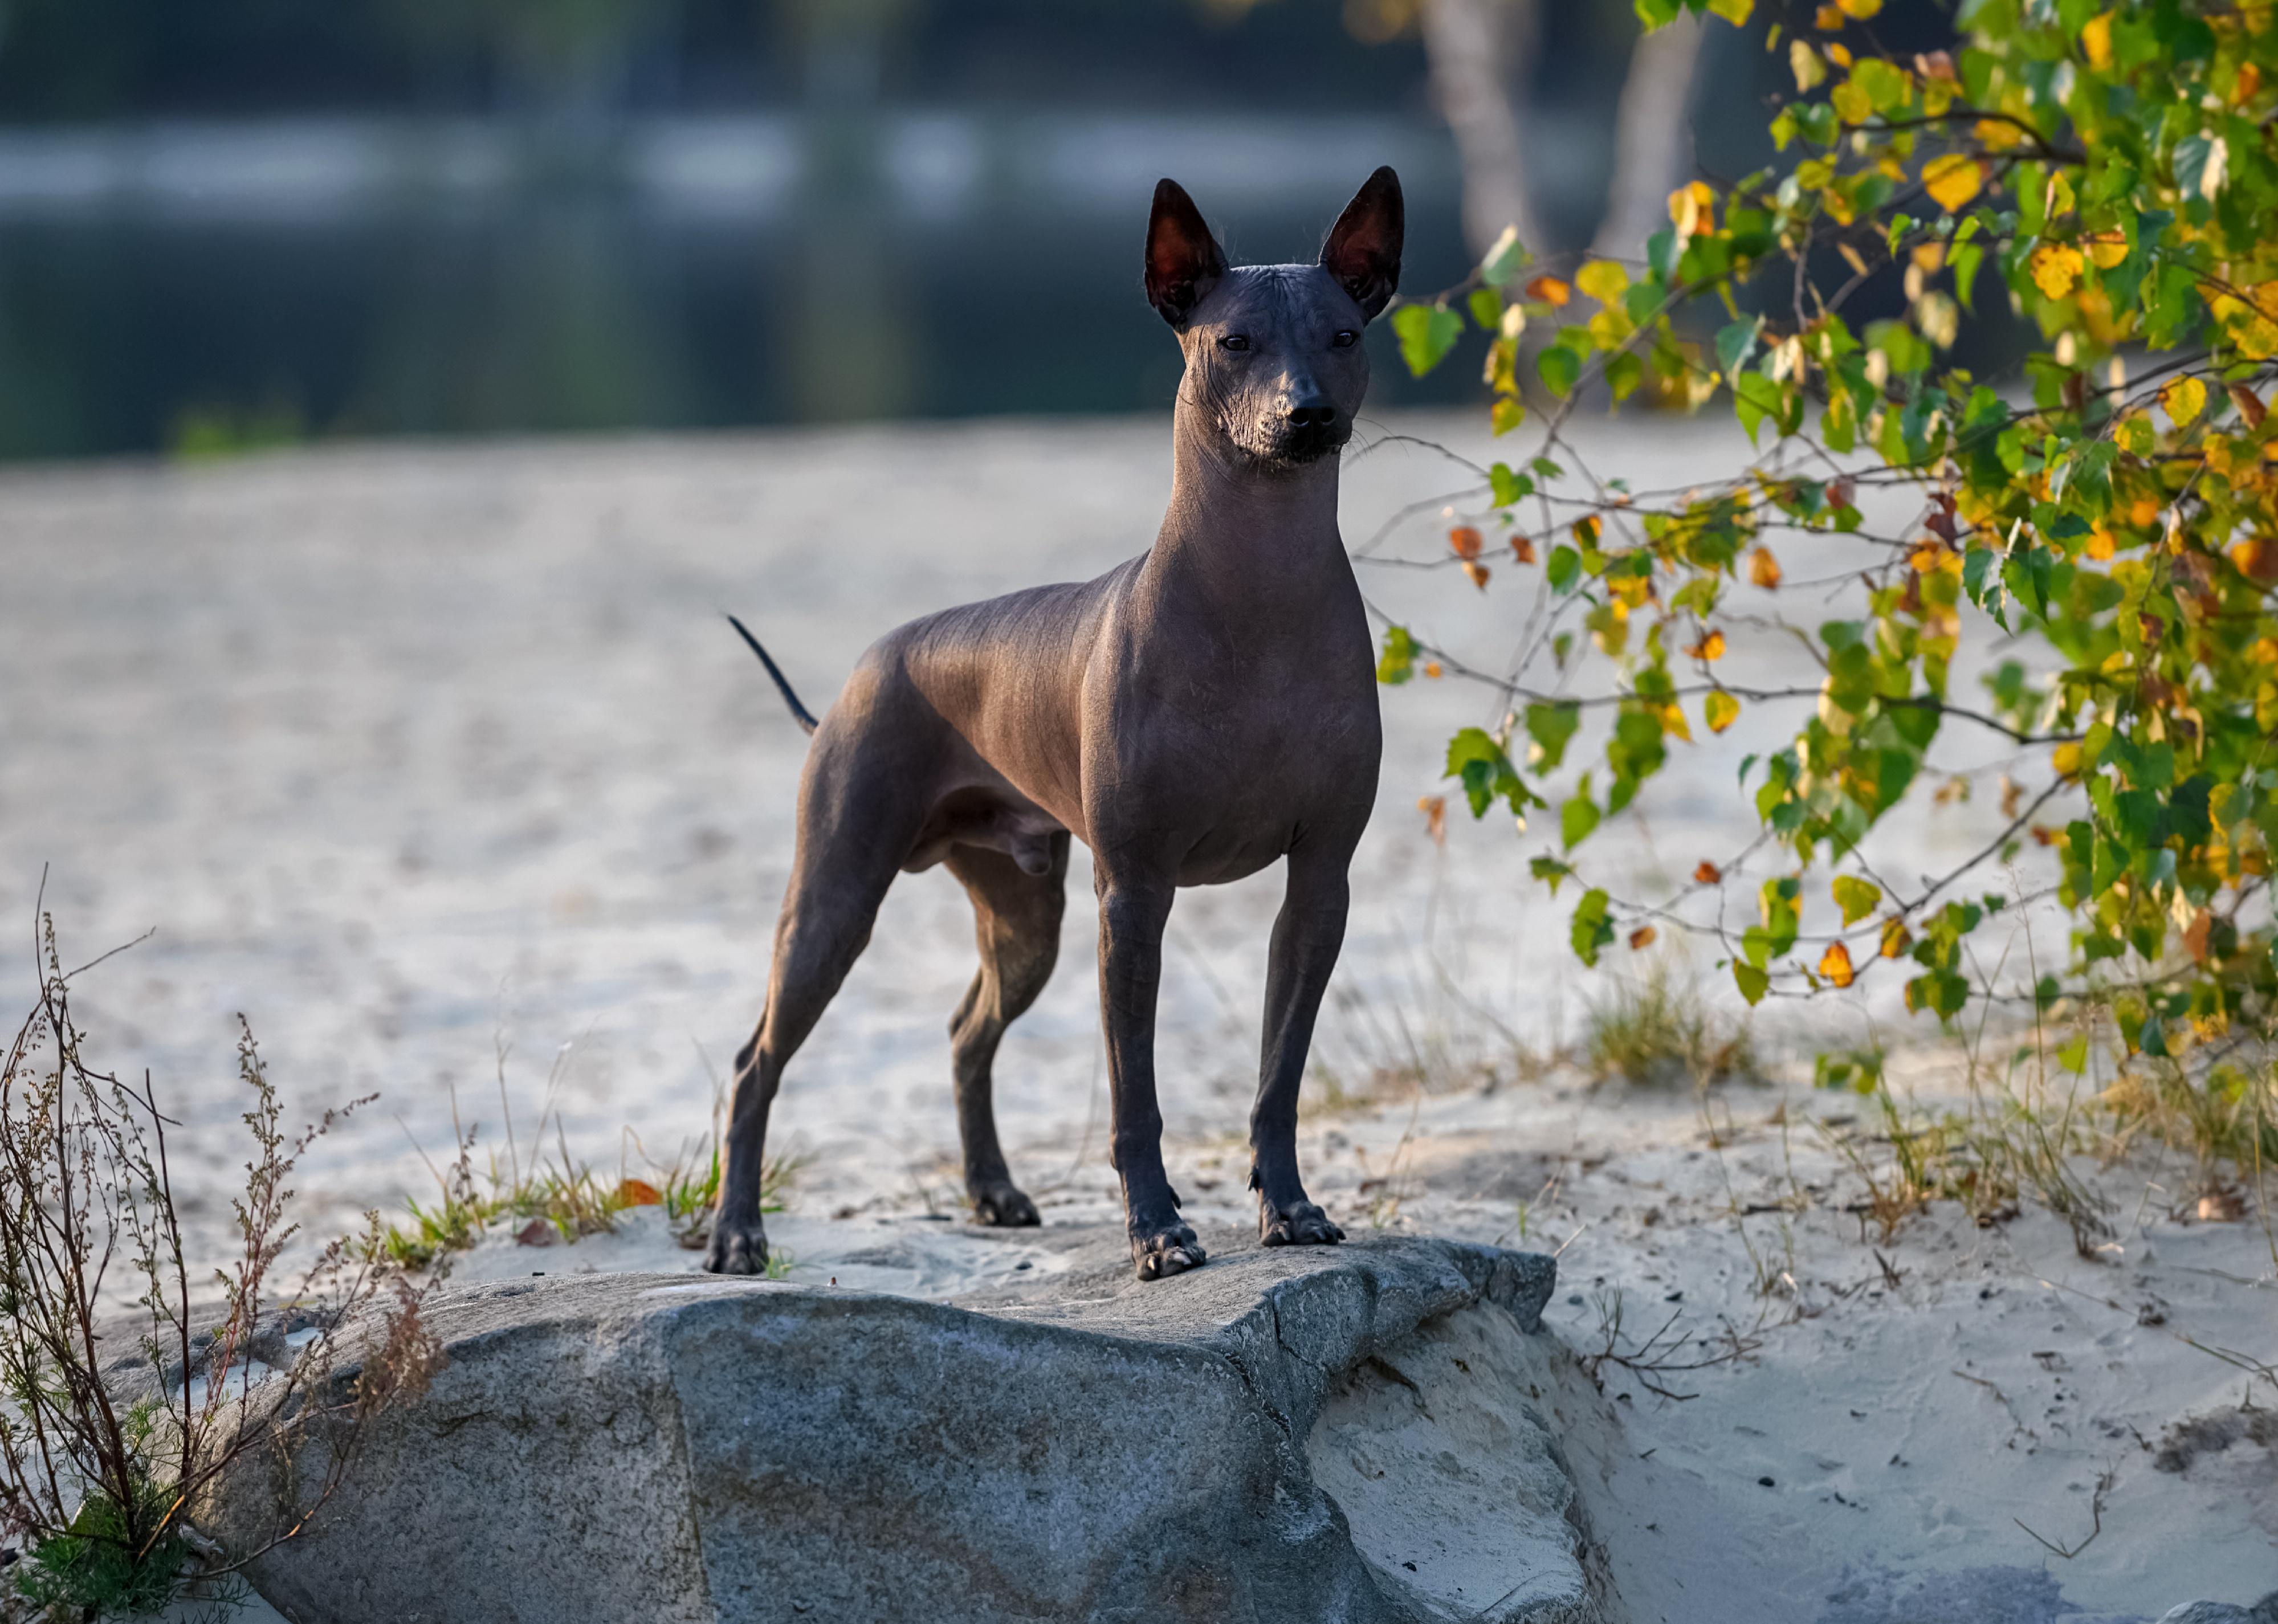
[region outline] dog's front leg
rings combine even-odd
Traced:
[[[1261,1242],[1269,1246],[1334,1243],[1343,1239],[1343,1231],[1306,1196],[1298,1169],[1296,1138],[1299,1093],[1319,1005],[1341,949],[1349,903],[1345,851],[1312,855],[1301,850],[1289,857],[1284,904],[1277,919],[1271,946],[1259,1088],[1250,1122],[1254,1160],[1250,1186],[1258,1193]]]
[[[1174,889],[1170,878],[1150,874],[1115,874],[1104,863],[1099,870],[1101,999],[1111,1083],[1111,1156],[1122,1182],[1130,1243],[1139,1278],[1151,1279],[1183,1271],[1204,1262],[1207,1253],[1178,1215],[1178,1200],[1167,1179],[1160,1152],[1161,1119],[1155,1081],[1153,1048],[1161,963],[1161,944]]]

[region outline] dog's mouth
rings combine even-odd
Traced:
[[[1272,463],[1290,466],[1303,466],[1339,453],[1350,438],[1349,424],[1341,422],[1332,425],[1308,425],[1286,429],[1267,438],[1260,460]]]

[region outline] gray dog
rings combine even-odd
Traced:
[[[1348,865],[1374,802],[1381,744],[1371,637],[1338,525],[1338,461],[1368,383],[1362,331],[1395,294],[1403,235],[1403,194],[1391,169],[1378,169],[1333,227],[1316,264],[1231,268],[1188,194],[1168,179],[1157,187],[1145,248],[1145,291],[1182,344],[1186,370],[1175,408],[1173,494],[1152,548],[1092,582],[1035,588],[911,621],[869,648],[820,724],[806,713],[765,651],[751,642],[814,741],[799,791],[797,853],[776,934],[765,1012],[737,1060],[726,1165],[705,1266],[720,1273],[759,1272],[768,1255],[759,1200],[766,1123],[784,1069],[861,953],[894,875],[945,863],[974,903],[982,966],[952,1020],[954,1078],[968,1193],[980,1222],[1031,1226],[1037,1208],[1012,1181],[992,1118],[991,1061],[1005,1028],[1037,997],[1056,961],[1071,833],[1094,852],[1103,1015],[1111,1076],[1112,1142],[1138,1277],[1156,1279],[1205,1262],[1163,1165],[1153,1052],[1162,939],[1176,888],[1234,881],[1286,858],[1286,897],[1272,935],[1260,1083],[1250,1125],[1264,1244],[1333,1244],[1343,1236],[1302,1186],[1295,1140],[1298,1092],[1318,1010],[1341,947],[1348,908]]]

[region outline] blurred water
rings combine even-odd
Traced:
[[[1452,155],[1437,125],[1398,118],[1173,118],[996,112],[915,116],[671,118],[570,130],[478,122],[310,121],[0,133],[0,457],[56,457],[378,434],[447,435],[1162,408],[1175,385],[1177,356],[1138,293],[1140,239],[1154,179],[1168,172],[1188,183],[1241,259],[1307,257],[1351,190],[1380,162],[1400,168],[1410,198],[1410,286],[1443,286],[1464,274]],[[1385,406],[1464,399],[1476,381],[1455,373],[1416,384],[1386,365],[1375,397]]]

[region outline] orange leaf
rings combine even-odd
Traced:
[[[1521,564],[1533,564],[1536,560],[1535,551],[1532,541],[1523,535],[1514,534],[1510,538],[1510,545],[1515,560]]]
[[[1483,538],[1479,530],[1471,526],[1458,526],[1449,530],[1449,538],[1452,549],[1458,557],[1468,560],[1479,559],[1483,545]]]
[[[1426,815],[1427,832],[1435,843],[1444,843],[1445,827],[1446,799],[1441,796],[1428,796],[1419,798],[1417,807]]]
[[[621,1183],[617,1193],[620,1202],[626,1207],[656,1206],[663,1203],[663,1196],[654,1186],[637,1178],[625,1178]]]
[[[1726,640],[1721,629],[1712,629],[1700,643],[1686,646],[1684,651],[1687,657],[1708,661],[1718,660],[1726,651]]]
[[[1782,579],[1782,572],[1776,558],[1768,549],[1758,547],[1752,553],[1750,560],[1750,580],[1755,586],[1768,590],[1777,589]]]
[[[1437,680],[1442,677],[1444,673],[1441,663],[1435,660],[1427,661],[1423,668],[1423,674],[1427,679]]]
[[[1713,885],[1720,883],[1723,877],[1721,870],[1713,862],[1703,860],[1696,866],[1693,878],[1698,884]]]
[[[1542,274],[1532,279],[1525,286],[1524,292],[1527,299],[1548,303],[1561,309],[1568,304],[1571,297],[1571,289],[1569,284],[1555,277]]]
[[[2261,587],[2278,582],[2278,538],[2264,535],[2241,541],[2230,547],[2228,556],[2242,573]]]
[[[2209,910],[2201,907],[2183,934],[2183,942],[2196,962],[2205,964],[2208,955],[2208,942],[2213,918]]]
[[[1879,949],[1881,957],[1889,959],[1895,959],[1903,956],[1912,945],[1912,935],[1900,919],[1893,917],[1884,921],[1881,934]]]
[[[2261,400],[2243,383],[2229,385],[2228,394],[2242,416],[2251,429],[2259,429],[2264,420],[2267,409]]]
[[[1838,988],[1847,987],[1854,978],[1854,967],[1846,947],[1840,941],[1830,945],[1818,965],[1819,973]]]
[[[1640,927],[1631,933],[1628,938],[1628,944],[1632,950],[1640,950],[1652,944],[1658,935],[1655,926],[1647,925]]]
[[[1593,514],[1577,521],[1571,528],[1571,533],[1578,544],[1586,548],[1594,546],[1601,531],[1601,520]]]
[[[1487,567],[1472,560],[1465,560],[1462,566],[1463,571],[1476,587],[1484,591],[1487,585],[1491,572]]]

